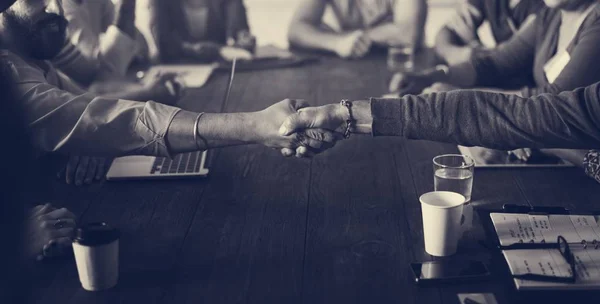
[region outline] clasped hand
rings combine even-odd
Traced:
[[[259,112],[259,125],[256,131],[259,138],[255,141],[269,147],[281,150],[282,155],[286,157],[295,156],[300,158],[305,157],[311,157],[335,146],[336,142],[342,139],[345,128],[345,117],[347,110],[339,105],[335,104],[318,107],[309,107],[305,101],[287,99]]]

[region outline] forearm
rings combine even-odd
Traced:
[[[559,149],[541,149],[541,152],[548,155],[554,156],[569,162],[572,164],[582,168],[583,164],[584,158],[589,150],[581,150]]]
[[[305,48],[318,49],[327,51],[336,52],[338,42],[341,38],[340,34],[332,32],[306,22],[293,22],[288,33],[288,41],[293,45]]]
[[[108,93],[106,94],[101,94],[104,96],[110,98],[138,101],[144,102],[150,100],[154,99],[153,93],[152,95],[149,90],[143,87],[139,88],[133,89],[125,91]]]
[[[372,132],[374,136],[401,136],[413,139],[422,139],[453,143],[470,146],[480,146],[504,150],[522,147],[543,148],[590,148],[600,146],[599,118],[595,115],[600,109],[598,97],[599,84],[571,92],[565,92],[558,95],[542,95],[530,98],[522,98],[515,95],[509,95],[460,90],[451,92],[417,96],[409,95],[399,99],[382,99],[372,98],[371,109],[373,119]]]
[[[257,142],[255,120],[256,113],[228,113],[222,114],[206,113],[201,116],[196,129],[194,127],[199,114],[186,111],[180,111],[174,118],[166,134],[166,140],[170,151],[174,154],[198,150],[204,150],[223,147],[256,143]],[[194,138],[194,130],[198,135]]]

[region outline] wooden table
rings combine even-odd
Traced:
[[[421,141],[408,141],[397,138],[371,138],[355,136],[312,160],[285,159],[276,151],[256,145],[210,151],[210,178],[188,180],[110,182],[79,188],[53,181],[45,198],[71,208],[83,222],[102,220],[118,226],[122,231],[120,281],[116,288],[103,292],[86,292],[81,288],[73,258],[44,265],[40,284],[32,293],[37,303],[458,303],[457,292],[494,292],[501,304],[511,300],[511,285],[497,278],[492,282],[420,289],[413,283],[408,266],[410,262],[431,259],[424,251],[419,195],[433,189],[431,160],[435,155],[457,151],[455,146]],[[303,67],[237,74],[229,103],[225,108],[227,112],[260,110],[284,98],[303,98],[315,105],[338,102],[342,98],[360,98],[380,95],[386,91],[389,76],[383,56],[375,56],[354,62],[324,56],[320,63]],[[561,169],[508,169],[476,170],[472,204],[477,207],[500,207],[505,203],[532,205],[559,205],[574,209],[599,209],[600,187],[576,168]],[[219,112],[227,74],[219,73],[203,88],[189,93],[179,105],[186,109],[211,112]],[[461,240],[458,257],[487,259],[490,255],[476,242],[484,236],[477,218],[472,230]]]

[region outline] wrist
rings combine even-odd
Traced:
[[[372,129],[372,120],[370,102],[366,100],[357,100],[351,101],[352,105],[352,110],[353,128],[351,129],[351,133],[358,134],[370,134]],[[347,108],[339,104],[327,105],[332,107],[331,113],[333,113],[334,119],[341,122],[340,126],[338,127],[336,131],[343,133],[347,127],[346,122],[350,118],[350,114]]]

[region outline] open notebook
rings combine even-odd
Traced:
[[[600,227],[598,223],[600,217],[591,215],[543,214],[495,213],[489,213],[501,246],[506,246],[518,243],[555,243],[559,235],[563,236],[567,241],[575,258],[577,276],[576,283],[564,283],[544,282],[514,279],[516,287],[520,290],[567,289],[600,289],[600,249],[597,244],[600,240]],[[557,249],[514,249],[502,251],[512,273],[516,275],[529,273],[569,277],[571,270],[569,264]]]

